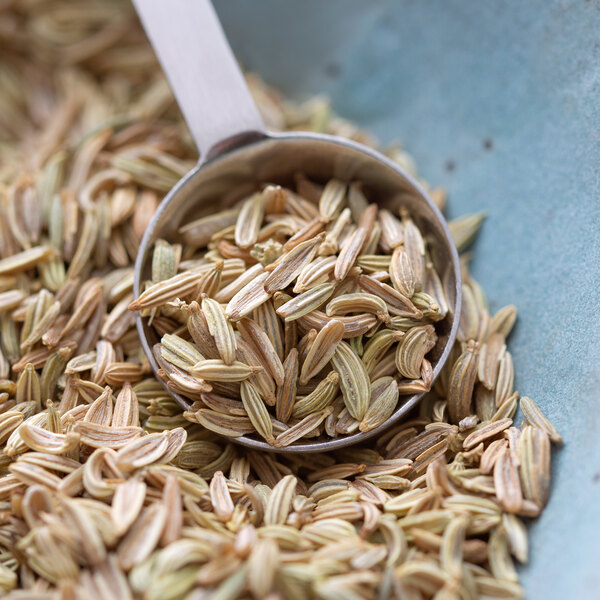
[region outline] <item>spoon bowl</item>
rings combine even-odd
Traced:
[[[192,3],[181,0],[172,0],[168,6],[161,0],[138,0],[136,4],[138,12],[162,63],[201,153],[200,162],[165,197],[155,214],[141,242],[135,266],[134,297],[138,297],[145,281],[150,279],[151,252],[154,242],[159,238],[175,241],[182,226],[213,211],[222,211],[268,183],[287,186],[293,183],[294,174],[301,173],[311,180],[323,183],[334,177],[343,181],[360,181],[369,200],[398,214],[399,208],[405,207],[427,240],[432,262],[441,279],[450,309],[445,319],[436,324],[437,343],[427,356],[433,367],[434,378],[438,376],[454,344],[461,304],[461,283],[459,259],[446,222],[438,209],[418,182],[401,168],[383,155],[358,143],[329,135],[297,132],[280,134],[266,133],[215,15],[208,0],[198,0]],[[327,451],[357,443],[377,435],[409,413],[424,395],[402,396],[396,410],[387,422],[372,430],[334,439],[319,437],[276,449],[260,439],[247,436],[232,438],[237,443],[260,450],[287,452]],[[147,319],[137,313],[136,320],[142,346],[155,374],[159,368],[151,349],[160,340]],[[194,96],[194,74],[213,87],[212,92],[198,85],[198,97]],[[165,388],[185,410],[191,405],[191,401]],[[222,108],[228,103],[239,110],[229,113]],[[181,56],[187,57],[188,72],[182,69]],[[217,59],[220,67],[216,76],[213,61]],[[168,35],[169,29],[178,31],[178,36]],[[199,40],[197,34],[199,27],[203,34]]]

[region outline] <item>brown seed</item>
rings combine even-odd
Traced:
[[[335,289],[335,284],[329,283],[325,283],[314,287],[279,306],[276,310],[277,314],[287,321],[296,320],[319,308],[333,293]]]
[[[205,297],[202,300],[202,311],[204,314],[209,331],[213,338],[218,351],[225,364],[230,365],[235,361],[236,341],[232,325],[227,318],[220,304],[211,298]]]
[[[228,365],[222,360],[215,359],[209,360],[201,360],[193,366],[191,370],[191,374],[197,377],[211,381],[224,382],[234,382],[241,381],[248,378],[254,373],[262,369],[262,367],[257,367],[249,366],[238,361],[234,361],[232,364]]]
[[[185,413],[186,418],[191,419],[193,416],[193,422],[199,423],[204,427],[221,435],[229,437],[236,437],[253,432],[254,428],[249,419],[241,416],[227,415],[206,409],[201,409],[192,414]]]
[[[449,226],[452,236],[459,252],[467,248],[474,239],[486,217],[486,213],[479,213],[471,215],[466,215],[450,221]]]
[[[505,339],[503,335],[499,334],[493,334],[487,338],[486,342],[481,345],[480,350],[478,368],[478,375],[479,379],[485,387],[491,390],[495,388],[498,376],[499,368],[506,349]]]
[[[543,414],[533,400],[525,396],[521,398],[520,405],[523,415],[530,425],[536,427],[545,432],[552,441],[556,443],[562,443],[562,438],[558,433],[555,428]]]
[[[397,405],[399,394],[398,386],[393,378],[389,377],[383,377],[372,382],[371,387],[371,396],[369,406],[360,424],[359,429],[364,432],[370,431],[386,422],[388,418],[392,415]]]
[[[365,228],[359,227],[352,235],[348,241],[341,247],[334,269],[334,276],[337,281],[344,280],[353,266],[368,236],[368,232]]]
[[[319,245],[323,240],[323,236],[317,236],[299,244],[285,254],[278,261],[269,266],[274,266],[264,283],[265,292],[271,294],[276,291],[285,289],[298,275],[306,265],[310,264],[316,254]]]
[[[244,381],[241,385],[241,398],[245,409],[251,422],[258,433],[271,445],[274,443],[273,429],[269,414],[263,401],[256,389],[251,383]]]
[[[306,396],[298,399],[294,405],[292,414],[294,418],[302,418],[323,409],[332,403],[336,398],[338,391],[339,375],[334,372],[330,372],[326,378],[322,380],[312,392]]]
[[[371,391],[370,381],[364,365],[346,342],[340,342],[336,347],[332,360],[332,364],[340,378],[340,386],[344,398],[344,402],[350,414],[359,421],[363,418],[368,407]]]
[[[297,484],[297,479],[292,475],[287,475],[279,481],[273,489],[268,501],[265,512],[264,521],[266,525],[284,525],[290,511],[292,502]]]
[[[463,442],[463,447],[468,450],[473,448],[483,441],[488,441],[488,439],[497,435],[512,425],[512,419],[506,418],[491,422],[482,426],[474,431],[465,438]]]
[[[275,438],[274,447],[279,448],[288,446],[297,440],[307,435],[317,427],[330,415],[333,410],[331,406],[329,406],[321,411],[308,416],[280,434]]]
[[[49,246],[34,247],[0,260],[0,275],[7,275],[24,271],[48,259],[54,252],[53,248]]]
[[[550,442],[546,433],[536,427],[527,426],[523,431],[519,444],[519,451],[520,475],[524,499],[534,501],[539,507],[543,507],[548,500],[550,483]]]
[[[152,308],[160,306],[171,300],[178,298],[184,297],[193,291],[198,282],[198,274],[191,272],[180,273],[169,279],[161,281],[149,286],[137,299],[130,303],[129,309],[135,311],[148,308]]]
[[[215,513],[221,520],[226,521],[231,517],[234,511],[234,506],[227,484],[227,482],[222,472],[218,471],[213,476],[210,485],[210,498],[213,509]]]
[[[240,274],[232,281],[215,293],[213,297],[217,302],[222,303],[228,302],[243,288],[255,279],[259,275],[265,272],[262,264],[257,264],[251,266]]]
[[[266,333],[260,328],[256,322],[251,319],[244,317],[238,323],[236,327],[246,342],[251,345],[255,352],[260,356],[277,385],[282,386],[284,378],[284,369],[280,358]]]
[[[126,571],[141,563],[149,556],[156,546],[160,538],[167,516],[165,507],[159,503],[155,503],[143,510],[140,516],[120,543],[117,550],[117,557],[120,567]]]
[[[341,211],[345,201],[347,185],[345,182],[335,179],[330,179],[325,186],[319,200],[319,213],[329,221],[333,220]]]
[[[523,499],[518,467],[511,451],[506,447],[499,455],[495,462],[494,469],[494,483],[496,495],[502,506],[505,510],[511,513],[517,513],[521,510]]]
[[[281,386],[278,387],[277,393],[277,397],[275,406],[277,419],[286,424],[290,419],[296,398],[296,392],[298,376],[298,349],[292,348],[288,354],[283,364],[284,374],[284,379]]]
[[[167,449],[168,445],[168,436],[163,433],[153,433],[139,438],[130,442],[119,450],[115,458],[118,467],[124,471],[132,471],[156,462],[163,456]]]
[[[106,426],[93,423],[87,423],[79,421],[74,426],[74,431],[80,434],[82,443],[95,448],[111,448],[115,449],[120,448],[139,436],[143,432],[140,428],[135,426],[117,427]]]
[[[409,379],[418,379],[421,374],[421,369],[425,355],[432,349],[435,344],[436,338],[433,326],[429,325],[411,328],[402,338],[399,343],[396,350],[396,366],[400,375]]]
[[[300,385],[304,385],[311,379],[319,374],[334,354],[338,344],[343,338],[345,331],[344,324],[340,321],[333,319],[326,324],[317,334],[308,351],[306,357],[303,362],[300,377]]]
[[[284,350],[284,345],[283,326],[275,311],[272,301],[269,300],[257,308],[253,314],[253,319],[265,333],[271,342],[280,360],[283,361],[287,354]]]
[[[103,391],[90,406],[85,415],[83,421],[91,423],[95,423],[100,425],[107,426],[111,425],[113,414],[113,402],[112,389],[107,385]]]
[[[359,275],[357,280],[360,287],[365,291],[381,298],[386,304],[391,315],[406,317],[412,317],[418,319],[422,318],[422,312],[417,309],[408,298],[404,296],[394,288],[377,280],[371,276],[365,275]]]
[[[77,432],[69,432],[65,434],[53,432],[25,422],[18,428],[18,432],[23,442],[30,448],[37,451],[53,454],[64,454],[76,447],[81,439]]]
[[[507,338],[516,320],[517,314],[517,308],[513,305],[509,305],[502,308],[495,314],[491,320],[489,328],[490,335],[497,333]]]
[[[324,240],[320,246],[318,252],[319,256],[332,259],[332,270],[337,258],[329,255],[337,253],[339,248],[341,237],[345,229],[351,223],[351,212],[349,208],[344,208],[333,223],[329,226]]]
[[[111,516],[117,534],[122,535],[129,530],[130,526],[135,522],[142,508],[146,495],[147,486],[144,481],[138,478],[131,478],[117,487],[112,501]]]
[[[261,367],[261,370],[257,370],[249,379],[255,386],[263,399],[270,407],[276,404],[276,385],[263,362],[262,358],[257,354],[252,346],[246,343],[241,337],[237,339],[237,355],[240,361],[254,367]]]
[[[311,240],[318,236],[321,240],[324,236],[323,230],[327,222],[326,218],[321,217],[315,217],[298,230],[284,245],[284,250],[289,251],[293,250],[297,245]]]
[[[388,209],[380,209],[378,213],[378,219],[381,229],[381,235],[383,243],[389,248],[393,250],[402,244],[404,240],[404,232],[402,224]]]
[[[120,386],[128,382],[134,382],[138,381],[143,377],[145,370],[141,365],[125,362],[111,362],[106,368],[104,372],[104,376],[107,383],[111,385]]]
[[[387,320],[388,314],[387,304],[379,297],[375,295],[362,292],[356,293],[350,293],[338,296],[329,301],[326,308],[326,314],[329,316],[336,316],[356,312],[362,312],[375,314],[382,320]]]
[[[335,264],[336,256],[318,257],[303,268],[300,272],[298,276],[294,287],[293,292],[298,294],[306,291],[315,286],[329,281],[331,272],[332,272]]]
[[[378,322],[377,318],[373,315],[365,313],[346,317],[337,317],[333,319],[329,317],[324,313],[318,310],[313,311],[298,319],[298,323],[302,331],[306,331],[311,329],[320,330],[333,320],[341,322],[344,326],[344,339],[351,338],[368,333]]]
[[[241,248],[247,248],[253,245],[257,241],[260,228],[263,220],[265,204],[265,200],[263,194],[254,194],[244,202],[237,218],[235,230],[235,244]]]
[[[270,298],[270,294],[265,291],[264,286],[265,282],[269,275],[267,272],[263,272],[244,286],[232,297],[227,306],[225,311],[228,318],[233,320],[237,320],[250,313]]]
[[[239,209],[228,209],[230,210],[221,211],[196,220],[189,223],[180,228],[179,233],[183,235],[184,242],[196,247],[200,247],[204,246],[210,242],[213,235],[217,232],[227,227],[236,223],[239,213]]]
[[[187,328],[193,340],[202,356],[211,359],[219,359],[220,355],[213,336],[211,334],[205,316],[198,303],[195,301],[188,306],[189,316],[187,322]],[[185,352],[189,355],[189,349]]]
[[[448,401],[448,408],[450,419],[452,423],[458,423],[464,418],[471,414],[471,407],[473,391],[477,374],[478,346],[476,342],[470,341],[465,351],[458,358],[452,369],[449,382]]]

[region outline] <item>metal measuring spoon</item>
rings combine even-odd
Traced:
[[[358,143],[334,136],[304,132],[282,133],[267,132],[223,32],[210,0],[134,0],[137,11],[169,81],[200,154],[199,162],[164,198],[143,236],[135,265],[134,297],[138,297],[144,281],[149,279],[152,246],[156,239],[173,237],[181,225],[212,211],[226,208],[222,201],[235,189],[254,191],[262,183],[289,184],[294,173],[301,172],[311,179],[323,181],[333,177],[347,181],[356,180],[362,182],[369,199],[396,211],[404,205],[424,235],[431,241],[431,257],[444,285],[450,308],[447,318],[437,324],[438,343],[428,355],[433,367],[434,379],[439,374],[455,341],[461,302],[461,278],[458,254],[443,216],[420,185],[400,167],[381,154]],[[351,445],[377,435],[409,413],[422,397],[421,393],[403,398],[388,422],[368,432],[349,435],[339,439],[314,439],[277,449],[260,440],[243,436],[232,440],[255,449],[283,452],[324,451]],[[160,340],[144,318],[137,314],[136,321],[143,349],[154,371],[159,369],[152,352],[152,346]],[[166,389],[182,407],[188,408],[190,404],[185,398]]]

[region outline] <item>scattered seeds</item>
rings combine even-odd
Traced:
[[[512,358],[504,346],[517,316],[511,305],[490,316],[482,290],[463,267],[463,308],[457,345],[418,414],[361,445],[326,454],[264,453],[233,444],[229,438],[254,437],[280,448],[372,431],[385,424],[407,394],[429,391],[433,379],[436,336],[442,334],[450,309],[441,273],[436,273],[430,241],[417,218],[391,200],[376,207],[367,186],[341,179],[318,182],[296,173],[291,189],[268,182],[215,197],[215,204],[173,223],[173,237],[156,241],[140,298],[132,298],[133,266],[141,239],[163,194],[197,162],[187,133],[143,35],[133,22],[129,2],[100,3],[92,10],[78,0],[65,9],[48,2],[6,3],[1,67],[0,276],[0,595],[4,598],[234,599],[239,598],[521,598],[511,555],[521,563],[528,559],[527,531],[520,517],[536,517],[549,497],[551,441],[560,443],[560,436],[532,400],[522,397],[523,431],[511,425],[518,404]],[[270,128],[307,128],[365,139],[353,126],[334,117],[322,98],[300,107],[282,102],[255,77],[247,77]],[[140,348],[133,310],[156,332],[157,380]],[[482,215],[470,215],[449,225],[460,250],[466,247],[479,229]],[[396,147],[389,156],[414,173],[411,157]],[[163,386],[185,398],[190,407],[184,412]],[[444,190],[431,190],[432,198],[443,205]]]

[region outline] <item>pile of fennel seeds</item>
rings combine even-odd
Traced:
[[[84,0],[27,0],[0,6],[2,56],[0,60],[0,260],[16,269],[1,275],[0,398],[0,588],[6,598],[160,599],[311,598],[522,598],[513,561],[527,562],[529,550],[524,519],[538,516],[547,501],[550,483],[550,443],[561,439],[532,401],[513,392],[513,362],[496,333],[507,337],[515,318],[515,308],[506,307],[490,317],[483,291],[468,274],[466,253],[463,262],[464,302],[459,339],[449,363],[414,417],[363,447],[307,456],[267,454],[246,450],[185,419],[144,362],[130,310],[133,263],[141,236],[160,198],[196,160],[168,88],[128,4],[117,0],[92,5]],[[319,98],[299,107],[288,103],[254,77],[248,80],[269,127],[322,131],[373,143],[361,131],[331,114],[327,102]],[[449,425],[449,382],[455,369],[473,379],[473,416]],[[478,229],[479,216],[450,223],[461,252]],[[412,172],[415,167],[406,153],[392,149],[389,154]],[[519,429],[511,423],[518,404],[525,419]],[[43,317],[59,301],[59,317]],[[443,206],[443,191],[431,190],[432,197]],[[488,378],[499,358],[494,388]],[[90,243],[97,224],[101,233]]]

